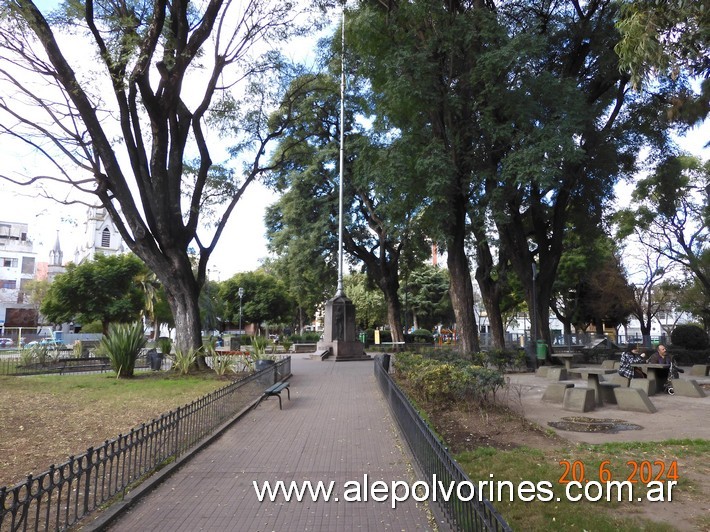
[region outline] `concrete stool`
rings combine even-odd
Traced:
[[[546,375],[547,379],[555,381],[567,380],[567,370],[562,367],[549,367]]]
[[[655,393],[655,386],[651,380],[642,378],[638,378],[634,379],[631,379],[629,387],[636,389],[643,390],[647,397]]]
[[[710,364],[695,364],[691,367],[690,374],[692,376],[708,376],[710,369]]]
[[[573,383],[560,382],[556,382],[548,385],[542,397],[543,401],[555,403],[563,403],[566,390],[574,387]]]
[[[563,401],[563,409],[576,412],[587,412],[595,409],[596,404],[594,390],[590,388],[573,388],[566,388]]]
[[[617,402],[613,391],[621,385],[610,382],[600,382],[600,392],[602,399],[604,403],[613,404],[617,404]]]
[[[689,379],[688,380],[682,379],[673,379],[672,386],[674,390],[674,394],[679,396],[701,398],[707,396],[703,388],[700,387],[695,380]]]
[[[614,393],[619,409],[624,410],[647,413],[655,413],[657,410],[644,390],[638,388],[630,387],[628,388],[618,387],[614,389]]]
[[[536,371],[536,376],[546,378],[549,368],[549,366],[540,366]]]

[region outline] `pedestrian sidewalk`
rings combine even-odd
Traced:
[[[346,502],[342,496],[357,481],[362,485],[380,480],[390,486],[392,481],[405,481],[411,485],[416,479],[408,448],[400,437],[390,411],[381,394],[374,376],[373,363],[311,360],[307,355],[293,355],[292,360],[291,401],[284,394],[282,411],[276,398],[270,398],[251,411],[113,522],[110,529],[118,531],[274,531],[433,530],[428,508],[410,499],[399,503],[393,510],[391,497],[384,502],[374,502],[368,493],[368,502]],[[341,500],[312,502],[309,494],[301,501],[286,502],[281,495],[276,502],[259,502],[253,484],[255,480],[262,489],[264,481],[334,482],[333,495]]]

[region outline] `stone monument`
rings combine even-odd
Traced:
[[[339,290],[334,297],[326,302],[324,320],[325,324],[323,338],[318,344],[318,350],[329,350],[334,357],[336,361],[372,360],[365,354],[363,345],[358,339],[355,324],[355,308],[351,300]]]

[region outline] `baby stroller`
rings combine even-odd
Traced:
[[[674,395],[675,393],[673,386],[673,379],[679,379],[679,373],[685,372],[682,368],[678,368],[675,363],[675,362],[672,358],[669,368],[668,377],[664,385],[664,391],[670,395]]]

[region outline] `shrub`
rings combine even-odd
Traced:
[[[187,375],[190,369],[195,362],[197,357],[197,350],[191,349],[185,350],[176,348],[175,353],[173,356],[173,369],[180,375]]]
[[[73,357],[78,358],[82,357],[83,353],[83,343],[81,340],[77,340],[73,345]]]
[[[482,367],[460,357],[446,356],[446,360],[442,360],[408,352],[395,355],[394,360],[394,366],[399,379],[411,382],[413,388],[411,392],[435,403],[441,403],[447,401],[466,399],[482,402],[488,401],[494,397],[497,390],[505,384],[502,374],[493,369]]]
[[[170,354],[172,349],[172,340],[168,337],[161,337],[157,339],[156,345],[161,352],[166,356]]]
[[[710,344],[710,341],[706,332],[700,326],[692,324],[683,324],[675,327],[671,334],[671,340],[674,346],[683,347],[687,349],[707,349]]]
[[[218,355],[213,352],[211,356],[212,364],[212,369],[220,376],[224,376],[228,372],[233,370],[234,360],[232,356],[228,355]]]
[[[118,377],[133,377],[136,359],[141,350],[146,344],[143,327],[139,321],[133,324],[112,324],[109,330],[109,334],[101,339],[100,346],[101,352],[110,359],[112,368],[116,373]]]
[[[87,324],[82,325],[81,330],[82,333],[103,333],[103,325],[101,321],[94,321]]]
[[[416,343],[433,343],[434,338],[432,333],[428,330],[424,329],[416,329],[411,333],[407,335],[407,340]]]

